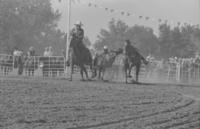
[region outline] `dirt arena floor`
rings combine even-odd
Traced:
[[[0,78],[0,129],[200,129],[200,86],[179,85],[165,84],[130,84],[126,85],[122,83],[108,83],[97,81],[86,82],[76,81],[71,82],[66,80],[58,79],[41,79],[19,78]]]

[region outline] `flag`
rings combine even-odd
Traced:
[[[75,4],[76,3],[80,3],[80,0],[71,0],[73,4],[74,3]]]
[[[149,20],[149,17],[145,17],[146,20]]]
[[[90,7],[93,5],[90,3],[87,5]]]
[[[114,12],[114,9],[111,9],[110,12]]]

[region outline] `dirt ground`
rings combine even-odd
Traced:
[[[200,106],[199,102],[200,98],[200,87],[196,86],[159,84],[130,84],[126,85],[122,83],[108,83],[97,81],[87,82],[75,81],[71,82],[66,80],[58,79],[47,79],[11,78],[9,79],[1,78],[0,85],[0,129],[200,129]]]

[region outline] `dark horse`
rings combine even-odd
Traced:
[[[123,63],[124,62],[125,78],[127,80],[125,80],[127,84],[128,77],[131,77],[131,71],[133,67],[136,67],[136,73],[135,71],[136,80],[137,84],[139,80],[139,74],[142,62],[147,65],[148,63],[144,57],[140,54],[138,52],[134,52],[134,55],[130,56],[132,57],[129,57],[126,55],[125,54],[124,59]]]
[[[69,54],[68,58],[69,56],[68,62],[70,66],[71,73],[70,74],[70,81],[72,81],[72,78],[74,70],[74,65],[78,66],[80,68],[80,72],[83,82],[85,79],[83,74],[85,73],[87,81],[88,79],[89,81],[88,73],[86,68],[85,65],[89,65],[91,70],[92,70],[92,56],[88,48],[84,46],[84,45],[81,41],[77,40],[74,38],[72,38],[70,45]]]

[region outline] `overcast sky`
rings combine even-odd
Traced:
[[[121,15],[120,13],[110,13],[109,11],[105,11],[105,9],[97,8],[93,7],[89,7],[88,4],[91,1],[96,4],[102,7],[106,7],[110,9],[114,9],[118,11],[131,12],[129,13],[134,14],[137,16],[148,16],[151,18],[171,20],[175,22],[186,22],[195,24],[199,24],[199,18],[200,12],[199,5],[200,7],[199,0],[78,0],[81,2],[72,3],[72,9],[71,26],[72,28],[74,23],[78,20],[82,21],[84,25],[85,35],[89,37],[92,42],[94,42],[98,33],[99,33],[101,28],[107,28],[109,21],[113,18],[122,20],[132,27],[135,24],[148,26],[153,27],[156,33],[159,23],[156,21],[150,21],[142,20],[137,17]],[[66,32],[67,28],[67,0],[62,0],[59,3],[58,0],[53,0],[53,7],[60,10],[59,11],[63,14],[59,22],[59,27]]]

